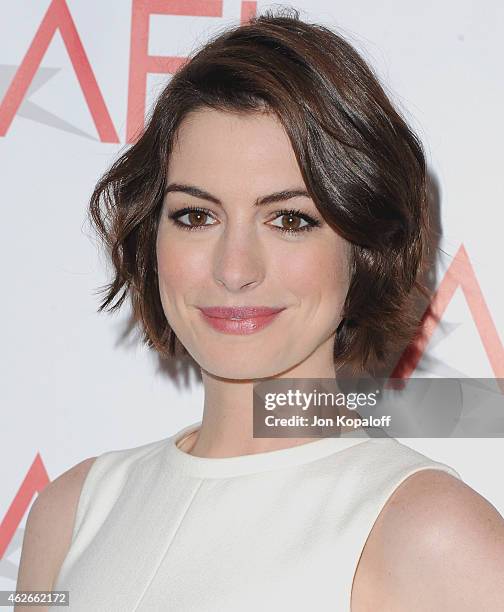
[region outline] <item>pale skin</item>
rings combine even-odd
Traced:
[[[269,114],[241,115],[205,110],[192,114],[183,121],[168,166],[167,184],[196,186],[220,201],[222,205],[178,191],[166,193],[156,244],[160,291],[164,311],[175,333],[201,368],[205,396],[202,428],[187,440],[182,450],[201,457],[225,457],[263,452],[311,442],[311,438],[254,438],[252,434],[252,381],[262,378],[335,378],[336,374],[332,358],[333,341],[349,281],[347,267],[350,245],[325,223],[310,197],[302,196],[254,208],[255,200],[280,191],[306,189],[291,146],[281,124]],[[351,612],[497,612],[504,609],[504,519],[490,502],[466,484],[444,472],[427,469],[408,477],[388,500],[369,535],[354,577]],[[51,589],[69,545],[74,518],[82,483],[95,458],[88,458],[61,475],[46,487],[33,505],[28,518],[17,585],[18,590]],[[248,336],[227,335],[210,328],[200,317],[195,305],[245,305],[288,306],[269,327]],[[321,223],[312,230],[298,235],[283,234],[274,226],[287,227],[277,213],[281,209],[299,209]],[[169,215],[186,206],[205,207],[211,213],[198,218],[185,215],[178,221],[206,226],[190,232],[175,226]],[[301,219],[290,228],[307,225]]]
[[[196,187],[221,201],[222,205],[180,191],[171,191],[166,194],[157,237],[157,260],[161,300],[168,320],[180,340],[201,368],[205,397],[202,426],[190,454],[208,457],[218,457],[256,453],[307,442],[311,438],[253,438],[251,401],[254,381],[261,378],[336,378],[332,355],[335,331],[341,319],[340,313],[349,283],[348,266],[349,244],[324,222],[310,197],[299,196],[257,207],[252,205],[257,198],[288,190],[306,190],[292,149],[284,130],[270,117],[247,117],[209,111],[192,113],[183,123],[168,165],[167,183]],[[212,306],[247,305],[288,307],[271,326],[252,335],[238,336],[217,332],[202,320],[196,305]],[[281,233],[282,220],[277,211],[285,208],[300,210],[321,223],[320,227],[294,235]],[[189,205],[203,207],[211,211],[199,223],[205,227],[190,231],[178,228],[168,216]],[[179,221],[195,224],[186,213]],[[295,227],[306,226],[308,222],[297,218]],[[320,263],[332,261],[331,267]]]

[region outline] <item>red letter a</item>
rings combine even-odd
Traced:
[[[50,5],[28,50],[8,89],[0,106],[0,136],[5,136],[48,47],[57,29],[59,30],[70,58],[101,140],[105,142],[119,142],[118,136],[113,125],[99,88],[65,0],[53,0]]]

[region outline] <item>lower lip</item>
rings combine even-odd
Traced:
[[[244,319],[236,320],[223,318],[211,317],[200,311],[205,321],[216,330],[220,332],[239,335],[252,334],[266,327],[279,315],[281,311],[268,315],[260,316]]]

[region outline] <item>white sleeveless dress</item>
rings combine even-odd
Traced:
[[[221,458],[201,458],[186,453],[175,444],[201,426],[201,422],[187,426],[172,436],[134,448],[109,451],[98,456],[88,473],[81,492],[70,545],[53,589],[69,591],[70,612],[293,612],[311,610],[319,612],[349,612],[353,577],[365,542],[384,504],[401,482],[420,469],[438,469],[462,479],[452,467],[429,458],[394,439],[361,437],[323,438],[294,447],[249,455]]]

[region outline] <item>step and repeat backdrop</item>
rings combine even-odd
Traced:
[[[126,304],[119,314],[98,313],[98,289],[111,279],[111,270],[86,219],[87,202],[98,177],[130,142],[164,84],[187,57],[217,31],[280,4],[233,0],[21,0],[0,3],[0,170],[2,281],[1,319],[2,333],[0,539],[0,589],[14,589],[26,518],[32,502],[47,483],[83,459],[109,450],[137,446],[169,435],[202,417],[203,391],[197,365],[190,361],[166,363],[142,345]],[[424,319],[424,342],[403,355],[394,370],[402,377],[504,378],[504,293],[502,283],[502,229],[504,220],[502,164],[504,86],[502,76],[504,6],[497,2],[459,1],[455,2],[292,0],[303,19],[328,25],[348,39],[372,64],[399,110],[420,136],[427,153],[437,255],[432,270],[434,298]],[[500,469],[504,461],[503,438],[420,438],[404,440],[412,447],[455,468],[467,482],[504,513],[504,491]]]

